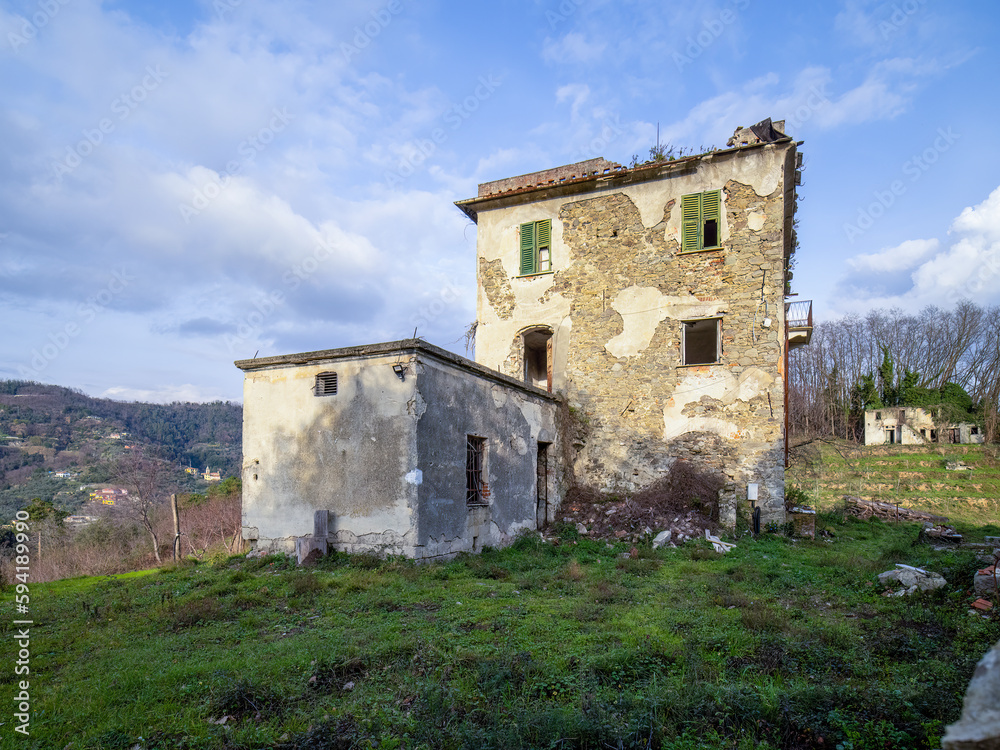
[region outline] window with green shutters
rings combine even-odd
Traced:
[[[520,224],[520,275],[523,276],[549,272],[552,270],[551,263],[551,219],[537,221]]]
[[[682,223],[682,245],[681,252],[693,252],[720,247],[721,221],[721,190],[715,190],[702,193],[684,195],[681,199]]]

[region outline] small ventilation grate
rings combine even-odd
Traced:
[[[338,384],[336,372],[323,372],[316,375],[314,390],[314,395],[319,396],[336,395]]]

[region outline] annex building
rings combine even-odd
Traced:
[[[522,529],[536,529],[552,519],[568,487],[577,485],[608,492],[633,491],[656,481],[679,459],[716,475],[722,482],[720,522],[734,524],[738,505],[751,496],[762,509],[762,521],[784,521],[786,373],[788,349],[810,341],[811,303],[786,303],[795,243],[793,223],[801,155],[780,121],[737,130],[727,149],[630,168],[598,159],[480,185],[477,196],[456,204],[477,226],[477,320],[474,362],[416,340],[240,361],[235,364],[245,372],[243,537],[258,547],[292,549],[296,540],[318,532],[335,549],[372,549],[427,559],[507,543]]]

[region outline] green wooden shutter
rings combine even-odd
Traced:
[[[721,240],[721,191],[716,190],[703,193],[701,196],[702,200],[702,207],[701,226],[703,227],[705,222],[711,220],[715,220],[717,229],[716,234],[717,238]],[[704,234],[702,240],[704,241]]]
[[[551,220],[546,220],[536,222],[537,234],[537,248],[540,250],[544,248],[546,249],[550,248],[551,225]]]
[[[701,217],[701,194],[691,194],[682,196],[681,202],[682,220],[682,252],[690,252],[700,249],[701,231],[702,222]]]
[[[520,230],[520,275],[526,275],[531,274],[535,272],[535,225],[532,221],[521,225]]]
[[[551,271],[551,249],[550,245],[551,231],[551,220],[546,219],[541,221],[536,222],[536,252],[535,256],[536,260],[535,269],[536,273]]]

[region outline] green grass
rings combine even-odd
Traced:
[[[1000,461],[995,457],[995,446],[961,445],[918,446],[860,446],[843,440],[826,439],[809,441],[792,449],[792,465],[786,475],[789,485],[800,487],[818,508],[828,510],[840,508],[844,494],[890,503],[948,517],[951,521],[973,525],[1000,524]],[[948,471],[945,464],[950,461],[960,461],[971,467],[972,471]]]
[[[24,748],[264,748],[835,748],[936,747],[944,726],[958,718],[963,693],[977,661],[1000,636],[1000,623],[967,615],[972,573],[979,563],[969,554],[914,546],[917,526],[852,521],[825,514],[818,523],[835,534],[832,541],[793,541],[782,537],[742,538],[726,556],[708,555],[700,544],[669,551],[641,548],[638,559],[621,559],[625,547],[568,538],[553,547],[525,537],[510,548],[433,565],[339,555],[305,571],[278,557],[183,566],[143,575],[31,584],[31,737],[15,743]],[[912,600],[881,597],[874,576],[898,561],[944,573],[948,587]],[[9,621],[2,625],[4,664],[15,659]],[[14,695],[13,669],[0,674],[7,695]]]

